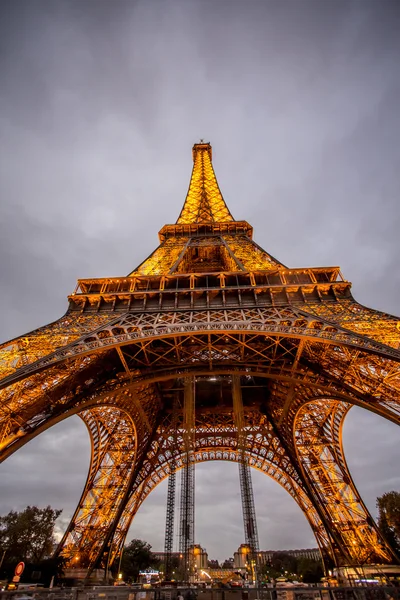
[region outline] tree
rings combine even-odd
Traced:
[[[170,574],[174,580],[176,574],[179,570],[181,561],[179,557],[173,554],[170,558]],[[166,565],[165,560],[158,560],[153,553],[152,567],[160,571],[166,578]]]
[[[16,563],[20,561],[37,563],[51,556],[55,545],[54,530],[55,522],[61,513],[61,510],[53,509],[49,506],[41,509],[35,506],[28,506],[22,512],[10,511],[7,515],[0,517],[0,551],[5,552],[4,559],[4,563]]]
[[[288,573],[296,573],[297,565],[297,561],[295,557],[285,552],[275,552],[271,558],[270,564],[272,569],[283,574]]]
[[[225,560],[222,564],[221,568],[224,569],[232,569],[234,565],[234,563],[233,558],[228,558],[230,559],[225,559]]]
[[[208,560],[208,568],[217,569],[221,568],[220,567],[219,563],[217,559],[212,559]]]
[[[126,581],[137,581],[139,575],[139,571],[147,569],[155,564],[155,560],[151,550],[151,545],[144,541],[137,539],[133,539],[128,545],[124,547],[121,564],[121,570]]]
[[[321,578],[323,577],[324,573],[321,561],[310,558],[300,557],[297,562],[297,573],[304,583],[316,583],[320,582]]]
[[[279,571],[281,570],[277,571],[271,564],[271,561],[268,561],[268,562],[262,565],[261,568],[261,575],[268,580],[275,579],[283,574]]]
[[[391,545],[396,552],[400,553],[400,492],[393,491],[382,494],[382,496],[377,498],[378,516],[378,527],[388,543]]]

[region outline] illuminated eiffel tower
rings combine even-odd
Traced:
[[[347,412],[355,404],[394,422],[400,423],[399,319],[358,304],[351,295],[351,284],[343,278],[338,267],[287,268],[253,241],[253,228],[245,221],[235,221],[222,196],[213,170],[211,145],[202,142],[193,146],[194,164],[188,193],[177,222],[161,228],[157,250],[126,277],[79,280],[65,315],[58,320],[1,346],[0,448],[2,461],[48,427],[78,413],[88,428],[92,444],[92,456],[87,480],[79,504],[59,548],[70,565],[90,570],[110,566],[120,554],[129,527],[139,507],[156,485],[183,466],[189,470],[197,461],[228,460],[260,470],[282,485],[302,509],[315,535],[326,565],[354,565],[396,562],[396,557],[381,537],[350,476],[342,448],[342,426]]]

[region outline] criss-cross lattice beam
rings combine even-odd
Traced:
[[[332,560],[333,554],[331,537],[324,527],[297,474],[284,450],[265,417],[260,420],[259,414],[254,409],[251,413],[246,412],[246,419],[248,434],[248,445],[246,455],[246,462],[253,467],[270,476],[286,489],[303,511],[313,530],[322,554],[327,559]],[[176,469],[181,469],[184,464],[184,446],[182,434],[178,437],[177,444],[171,443],[170,422],[167,418],[159,431],[158,453],[146,461],[138,478],[137,490],[133,490],[129,503],[126,507],[126,514],[133,518],[140,505],[157,484],[169,476],[172,459]],[[196,448],[193,459],[197,462],[213,460],[225,460],[239,462],[241,458],[238,451],[236,431],[231,412],[223,412],[213,417],[213,424],[210,423],[209,415],[196,415]],[[118,556],[117,547],[113,555]]]
[[[165,562],[165,571],[164,576],[166,580],[170,580],[172,575],[172,563],[173,541],[174,532],[175,512],[176,484],[176,472],[175,461],[173,457],[171,457],[170,468],[170,474],[168,480],[166,515],[165,538],[164,548]],[[176,440],[176,435],[178,415],[178,397],[176,394],[172,406],[172,429],[171,434]]]
[[[293,389],[293,384],[301,378],[304,385],[320,394],[327,393],[343,394],[343,399],[357,403],[394,420],[398,419],[399,411],[398,397],[399,381],[398,362],[379,354],[359,348],[355,350],[345,345],[325,343],[320,336],[316,339],[304,338],[300,356],[298,343],[295,338],[243,333],[233,333],[229,331],[175,336],[147,340],[145,349],[139,347],[139,352],[146,352],[147,360],[146,365],[160,368],[160,376],[177,363],[197,370],[202,364],[216,372],[226,363],[244,371],[254,370],[261,375],[266,374],[275,381],[275,385],[282,388],[282,401],[278,401],[278,394],[274,403],[274,410],[281,420],[282,428],[289,422],[300,399]],[[13,426],[15,447],[23,443],[17,432],[36,414],[37,421],[28,426],[35,428],[36,424],[51,420],[52,399],[62,398],[62,407],[78,401],[83,380],[90,387],[94,372],[103,369],[102,354],[92,354],[71,360],[50,366],[46,372],[39,372],[10,386],[3,393],[11,392],[2,407],[9,420],[4,422],[11,432]],[[134,373],[132,366],[139,356],[130,354],[129,345],[121,347],[130,373]],[[292,381],[292,397],[288,397],[288,390],[282,382],[285,378]],[[291,314],[289,310],[281,314],[288,319]],[[19,407],[19,421],[15,420],[16,411]],[[152,377],[158,377],[154,371]]]
[[[109,540],[114,538],[118,541],[118,530],[122,525],[121,516],[137,471],[144,459],[148,445],[152,440],[153,431],[148,429],[135,405],[122,393],[122,397],[112,399],[122,407],[102,405],[85,410],[79,414],[86,424],[91,437],[92,451],[91,463],[86,484],[77,508],[69,526],[59,546],[60,550],[70,566],[92,569],[98,564],[105,566],[109,554],[108,547]],[[152,385],[130,393],[136,395],[147,414],[150,422],[155,425],[160,407],[158,394]]]
[[[195,378],[187,378],[184,383],[184,405],[183,410],[184,414],[183,431],[184,453],[183,466],[181,478],[180,519],[180,551],[183,557],[184,577],[184,581],[189,581],[191,573],[190,548],[194,545],[195,509],[195,469],[193,457],[193,452],[195,445]]]
[[[305,309],[308,314],[324,318],[324,320],[362,335],[392,347],[396,349],[400,349],[400,318],[361,305],[352,298],[348,298],[338,302],[324,303],[326,302],[310,303]]]
[[[80,415],[89,429],[92,445],[92,458],[88,476],[83,494],[69,526],[60,544],[64,556],[73,566],[81,568],[88,568],[97,557],[104,533],[115,517],[121,494],[121,487],[125,487],[131,470],[136,458],[137,438],[134,424],[129,415],[113,407],[102,407],[87,410]],[[92,534],[88,535],[89,530]]]
[[[182,314],[175,312],[149,313],[139,316],[134,313],[126,313],[118,318],[118,322],[103,327],[30,364],[19,367],[0,381],[0,387],[6,387],[56,363],[81,355],[97,352],[102,348],[130,345],[137,348],[132,355],[135,359],[137,366],[154,366],[160,359],[156,351],[157,344],[160,340],[171,345],[170,362],[176,362],[176,356],[172,352],[174,339],[178,340],[186,336],[198,336],[205,332],[223,336],[236,336],[238,331],[250,336],[257,333],[270,339],[275,338],[283,344],[288,343],[285,339],[296,341],[304,338],[318,346],[318,340],[323,347],[348,347],[352,353],[356,347],[359,351],[400,362],[400,351],[366,336],[335,326],[323,319],[314,317],[295,307],[269,308],[264,307],[256,309],[224,310],[205,310],[189,311]],[[145,357],[150,350],[151,356]]]
[[[189,188],[184,205],[177,221],[178,224],[199,223],[211,221],[220,222],[233,221],[233,218],[221,194],[212,164],[212,150],[209,143],[202,143],[193,145],[193,161],[194,163]]]
[[[278,381],[302,382],[319,393],[334,396],[367,408],[400,424],[400,405],[399,400],[400,386],[398,362],[360,351],[353,354],[340,346],[327,346],[311,340],[304,341],[301,359],[295,369],[294,364],[298,353],[295,342],[244,334],[210,335],[206,338],[182,336],[178,339],[177,364],[162,364],[164,349],[163,340],[158,341],[157,350],[160,360],[159,371],[146,371],[140,376],[150,382],[170,378],[176,372],[188,375],[189,371],[206,374],[211,362],[214,373],[242,372],[265,376]],[[30,439],[41,423],[49,422],[89,396],[93,386],[97,391],[98,383],[110,376],[113,357],[110,352],[77,359],[48,369],[1,391],[0,426],[3,430],[6,442],[0,450],[0,459],[7,456]],[[282,418],[284,412],[289,418],[296,406],[296,399],[293,394],[288,406],[288,394],[286,391],[284,404],[274,407],[279,412],[278,419]],[[115,369],[121,369],[120,357],[115,353]],[[122,378],[120,385],[127,385]],[[136,373],[132,370],[132,379]]]
[[[304,403],[297,413],[294,425],[296,450],[304,473],[311,483],[318,496],[319,502],[330,517],[330,526],[341,538],[341,546],[351,558],[352,564],[357,565],[375,562],[389,562],[396,558],[383,539],[361,499],[348,470],[343,454],[341,432],[343,420],[350,406],[335,400],[324,398]]]
[[[249,558],[251,565],[256,564],[258,559],[259,547],[258,532],[250,468],[246,461],[246,452],[247,444],[240,379],[239,375],[232,376],[232,392],[234,413],[234,417],[237,433],[239,461],[239,475],[245,538],[246,543],[250,549],[250,554]]]

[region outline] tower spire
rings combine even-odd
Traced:
[[[184,205],[176,224],[202,223],[205,222],[225,222],[234,220],[226,204],[219,188],[212,164],[212,148],[210,143],[204,143],[202,139],[201,142],[194,145],[192,150],[194,163],[189,187]]]

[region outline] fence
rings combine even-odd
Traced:
[[[197,589],[171,588],[135,589],[128,586],[115,587],[81,588],[17,590],[0,592],[0,600],[177,600],[178,595],[182,595],[184,600],[400,600],[400,588],[394,587],[373,586],[364,587],[289,587],[238,589]]]

